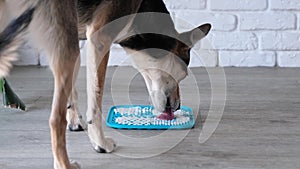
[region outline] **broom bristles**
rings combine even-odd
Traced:
[[[21,110],[25,111],[26,107],[24,103],[22,101],[14,92],[4,77],[2,80],[1,78],[2,84],[2,89],[1,89],[3,96],[3,103],[5,107],[21,109]]]

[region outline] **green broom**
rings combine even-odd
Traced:
[[[21,100],[14,92],[5,78],[1,78],[3,79],[0,79],[0,93],[4,94],[3,95],[3,101],[4,107],[15,108],[20,109],[24,111],[25,111],[26,106],[25,105]]]

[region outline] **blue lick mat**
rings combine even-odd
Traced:
[[[107,126],[114,128],[121,129],[188,129],[193,127],[195,122],[194,121],[194,117],[193,112],[191,108],[186,106],[181,106],[180,110],[175,112],[175,118],[172,120],[161,120],[156,118],[157,114],[152,106],[140,105],[117,105],[119,106],[114,106],[109,110],[106,122]]]

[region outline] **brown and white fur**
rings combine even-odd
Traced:
[[[110,138],[105,137],[102,128],[102,99],[106,69],[109,55],[109,50],[112,43],[116,42],[123,46],[132,57],[134,67],[140,71],[144,78],[152,101],[156,109],[163,111],[168,107],[174,110],[178,109],[180,105],[179,83],[187,74],[187,66],[189,62],[189,52],[191,47],[208,33],[211,27],[208,23],[191,31],[180,34],[175,30],[171,17],[169,17],[170,27],[166,28],[157,26],[161,29],[157,31],[173,31],[176,38],[169,38],[164,36],[148,35],[138,35],[121,39],[117,39],[119,35],[138,28],[132,26],[136,22],[133,14],[147,12],[160,12],[168,14],[162,0],[80,0],[76,1],[72,0],[6,0],[0,0],[0,9],[9,8],[12,16],[18,16],[25,10],[17,10],[19,9],[28,8],[32,6],[36,6],[35,13],[31,24],[29,27],[29,34],[37,46],[48,54],[50,66],[53,73],[55,82],[53,100],[51,114],[49,121],[51,132],[51,140],[54,159],[54,168],[61,169],[72,169],[79,168],[78,164],[69,160],[66,148],[66,128],[68,123],[66,119],[67,110],[66,106],[69,102],[68,116],[69,128],[73,130],[80,128],[79,123],[81,118],[76,104],[77,100],[77,92],[73,85],[76,78],[80,61],[78,40],[86,38],[88,46],[87,53],[87,83],[88,103],[87,114],[88,130],[89,136],[94,148],[98,152],[112,152],[116,146],[115,142]],[[119,23],[117,27],[113,29],[105,29],[105,25],[115,20],[128,15],[132,15],[124,22]],[[148,48],[157,48],[168,51],[166,55],[162,56],[155,56],[157,52],[147,51]],[[156,40],[165,41],[161,46],[152,46]],[[1,74],[8,74],[7,70],[1,68]],[[186,40],[187,44],[183,43],[177,39],[182,39]],[[0,58],[2,54],[5,49],[0,49]],[[151,24],[155,24],[157,20],[151,20]],[[16,14],[13,11],[22,11]],[[0,20],[6,20],[2,16]],[[14,46],[13,42],[9,45]]]

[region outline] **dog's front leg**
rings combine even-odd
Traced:
[[[115,144],[113,140],[105,137],[102,127],[102,97],[103,93],[106,70],[108,60],[109,56],[109,51],[111,43],[111,38],[100,31],[96,32],[91,25],[87,30],[88,39],[87,58],[87,83],[88,107],[87,112],[88,130],[89,136],[95,150],[100,153],[108,153],[113,151],[115,147]]]

